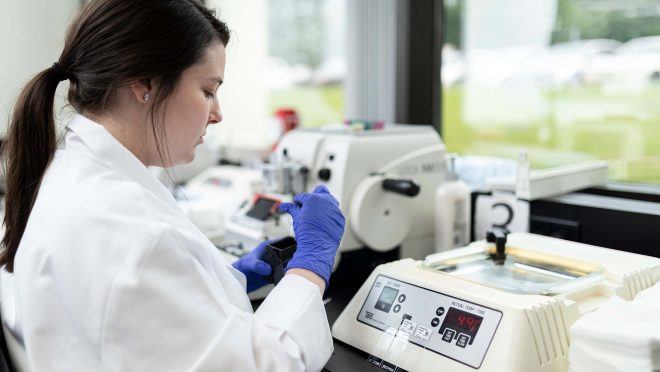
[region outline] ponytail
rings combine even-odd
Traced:
[[[8,272],[13,272],[14,260],[42,179],[47,167],[52,159],[56,149],[56,134],[53,110],[55,92],[59,82],[67,77],[56,63],[52,68],[43,71],[33,78],[23,89],[14,108],[10,121],[4,150],[6,159],[6,187],[4,221],[5,232],[2,241],[4,249],[0,255],[0,266],[4,266]]]
[[[156,124],[153,113],[160,113],[175,90],[184,71],[202,59],[208,46],[218,40],[226,47],[230,36],[227,25],[216,18],[214,12],[203,6],[198,0],[178,1],[146,0],[136,1],[114,0],[94,0],[87,3],[69,27],[58,63],[34,77],[22,91],[12,113],[4,149],[6,160],[6,193],[4,217],[5,232],[2,241],[3,250],[0,254],[0,264],[9,272],[13,272],[15,257],[46,170],[56,151],[56,135],[53,110],[55,92],[60,81],[69,79],[68,102],[78,113],[88,112],[100,115],[114,108],[114,98],[120,85],[127,82],[156,79],[159,83],[153,101],[151,123],[144,123],[153,127],[157,146],[161,136],[156,134]],[[164,129],[160,123],[161,134],[165,136]]]

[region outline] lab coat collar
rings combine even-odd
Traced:
[[[172,195],[161,182],[156,179],[142,162],[113,136],[109,133],[105,127],[78,113],[66,127],[75,133],[103,164],[118,172],[129,179],[137,182],[160,198],[165,202],[179,209]]]

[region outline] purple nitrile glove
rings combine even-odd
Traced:
[[[233,267],[241,272],[246,276],[247,288],[247,292],[251,292],[273,282],[267,280],[267,276],[271,274],[272,269],[270,265],[261,259],[264,254],[266,245],[274,241],[272,240],[268,241],[265,241],[250,252],[243,256],[232,264]]]
[[[343,235],[345,223],[345,219],[339,207],[339,202],[329,192],[325,186],[321,185],[316,187],[313,193],[302,193],[295,196],[294,203],[282,203],[279,208],[283,211],[289,213],[293,219],[293,227],[297,244],[297,250],[287,265],[286,269],[299,268],[310,270],[323,278],[328,286],[334,262],[336,253]]]

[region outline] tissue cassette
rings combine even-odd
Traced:
[[[333,326],[333,337],[373,355],[369,361],[412,371],[450,370],[455,371],[566,371],[568,367],[569,330],[571,325],[584,314],[596,309],[614,295],[630,301],[641,291],[660,281],[660,259],[525,233],[509,234],[506,250],[508,254],[505,261],[493,260],[493,246],[484,241],[474,243],[467,247],[428,256],[423,262],[406,259],[377,266]]]

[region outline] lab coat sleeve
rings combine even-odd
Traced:
[[[332,340],[318,287],[301,277],[291,275],[282,280],[261,306],[256,314],[233,305],[221,282],[209,266],[185,248],[191,242],[172,231],[168,231],[158,238],[154,246],[143,252],[136,252],[128,258],[121,273],[117,277],[108,296],[101,336],[101,357],[103,365],[111,371],[316,371],[321,369],[332,353]],[[230,273],[225,280],[236,280]]]

